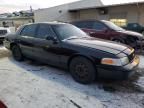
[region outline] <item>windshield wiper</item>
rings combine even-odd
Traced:
[[[80,38],[77,36],[72,36],[63,40],[68,40]]]
[[[72,36],[63,40],[67,40],[76,39],[87,38],[89,36]]]

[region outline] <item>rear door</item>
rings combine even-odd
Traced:
[[[19,34],[19,35],[15,41],[17,41],[17,44],[18,42],[20,46],[22,50],[22,52],[23,54],[29,57],[33,57],[34,55],[33,49],[34,47],[34,43],[36,31],[38,26],[36,25],[38,24],[30,24],[32,25],[27,25],[23,28]]]

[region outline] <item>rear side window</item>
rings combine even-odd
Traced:
[[[136,23],[131,23],[127,25],[129,26],[127,27],[138,27],[140,25]]]
[[[84,28],[84,24],[81,22],[76,22],[72,24],[76,26],[79,28]]]
[[[78,22],[72,23],[79,28],[85,28],[92,29],[93,27],[93,22],[91,21],[85,21],[81,22]]]
[[[37,28],[37,25],[35,24],[31,24],[33,25],[28,25],[24,27],[20,34],[20,35],[27,36],[35,37],[35,32]]]
[[[46,37],[50,36],[54,36],[53,30],[52,29],[49,25],[45,24],[40,24],[38,29],[37,32],[36,36],[37,38],[46,39]]]

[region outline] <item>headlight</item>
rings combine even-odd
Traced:
[[[124,65],[125,65],[129,63],[129,61],[128,57],[124,57],[120,59],[123,66]]]
[[[129,59],[126,57],[125,57],[118,59],[108,58],[104,58],[101,60],[101,64],[110,65],[118,66],[122,66],[128,64],[129,63]]]

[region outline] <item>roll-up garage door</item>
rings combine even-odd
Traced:
[[[110,21],[114,23],[119,26],[125,26],[127,23],[127,13],[123,12],[124,13],[110,13]]]
[[[127,14],[124,12],[122,13],[110,13],[110,19],[126,19]]]

